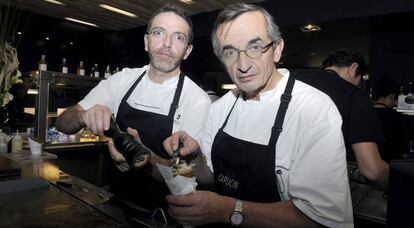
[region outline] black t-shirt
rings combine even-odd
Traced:
[[[343,79],[336,73],[332,71],[319,71],[315,73],[307,75],[298,76],[297,79],[305,83],[314,87],[328,95],[336,105],[342,117],[343,122],[342,127],[347,153],[347,159],[350,160],[355,161],[355,157],[352,151],[352,144],[362,142],[384,142],[384,137],[373,104],[369,96],[365,91]]]
[[[379,118],[385,138],[385,142],[379,144],[379,149],[381,156],[384,160],[388,162],[393,159],[397,159],[401,158],[401,155],[409,153],[409,141],[408,136],[403,117],[403,115],[390,108],[375,108]]]

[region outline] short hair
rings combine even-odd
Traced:
[[[328,67],[334,66],[339,67],[348,67],[352,65],[353,63],[357,63],[358,65],[357,69],[357,73],[362,76],[368,73],[368,67],[364,59],[359,53],[347,51],[348,50],[340,50],[333,53],[324,60],[321,67],[324,70]]]
[[[220,12],[217,18],[211,35],[212,45],[216,56],[219,57],[221,52],[217,35],[218,27],[223,24],[234,20],[241,15],[245,13],[257,11],[261,12],[265,18],[267,26],[267,32],[272,41],[276,41],[274,45],[278,44],[281,38],[281,34],[279,28],[275,22],[272,16],[263,8],[257,5],[241,3],[236,3],[238,4],[233,4],[228,6]]]
[[[191,20],[187,13],[183,8],[179,6],[174,4],[169,3],[160,8],[155,11],[150,18],[148,23],[146,32],[149,33],[151,28],[152,24],[153,21],[156,16],[162,13],[170,12],[174,13],[182,18],[186,21],[189,26],[188,43],[192,43],[194,36],[193,29],[193,25]]]
[[[382,74],[384,75],[381,75],[379,80],[376,86],[374,87],[373,91],[375,99],[378,99],[382,97],[386,97],[389,95],[397,95],[399,92],[399,86],[396,81],[392,79],[390,75],[386,74]]]

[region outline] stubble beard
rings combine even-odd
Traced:
[[[150,52],[149,51],[149,56],[151,64],[156,70],[166,73],[169,73],[175,70],[180,67],[181,62],[183,58],[183,56],[173,56],[171,61],[162,60],[155,56]]]

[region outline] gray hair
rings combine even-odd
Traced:
[[[272,41],[276,41],[274,45],[278,44],[281,38],[281,34],[277,25],[274,21],[273,17],[263,8],[259,6],[250,4],[240,3],[230,5],[224,9],[220,12],[214,25],[213,31],[211,35],[212,44],[213,46],[214,52],[217,57],[220,57],[221,52],[221,48],[218,40],[217,33],[219,27],[223,24],[234,20],[241,15],[245,13],[250,12],[258,11],[262,13],[265,18],[267,25],[267,32]]]

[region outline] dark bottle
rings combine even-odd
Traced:
[[[110,126],[108,130],[103,132],[106,137],[111,137],[114,143],[115,148],[123,154],[128,163],[132,168],[137,169],[145,165],[149,160],[151,153],[151,151],[141,143],[135,140],[133,136],[127,133],[120,130],[117,124],[113,115],[111,117]]]
[[[85,69],[83,63],[83,61],[80,61],[79,67],[77,69],[77,75],[84,76],[85,74]]]

